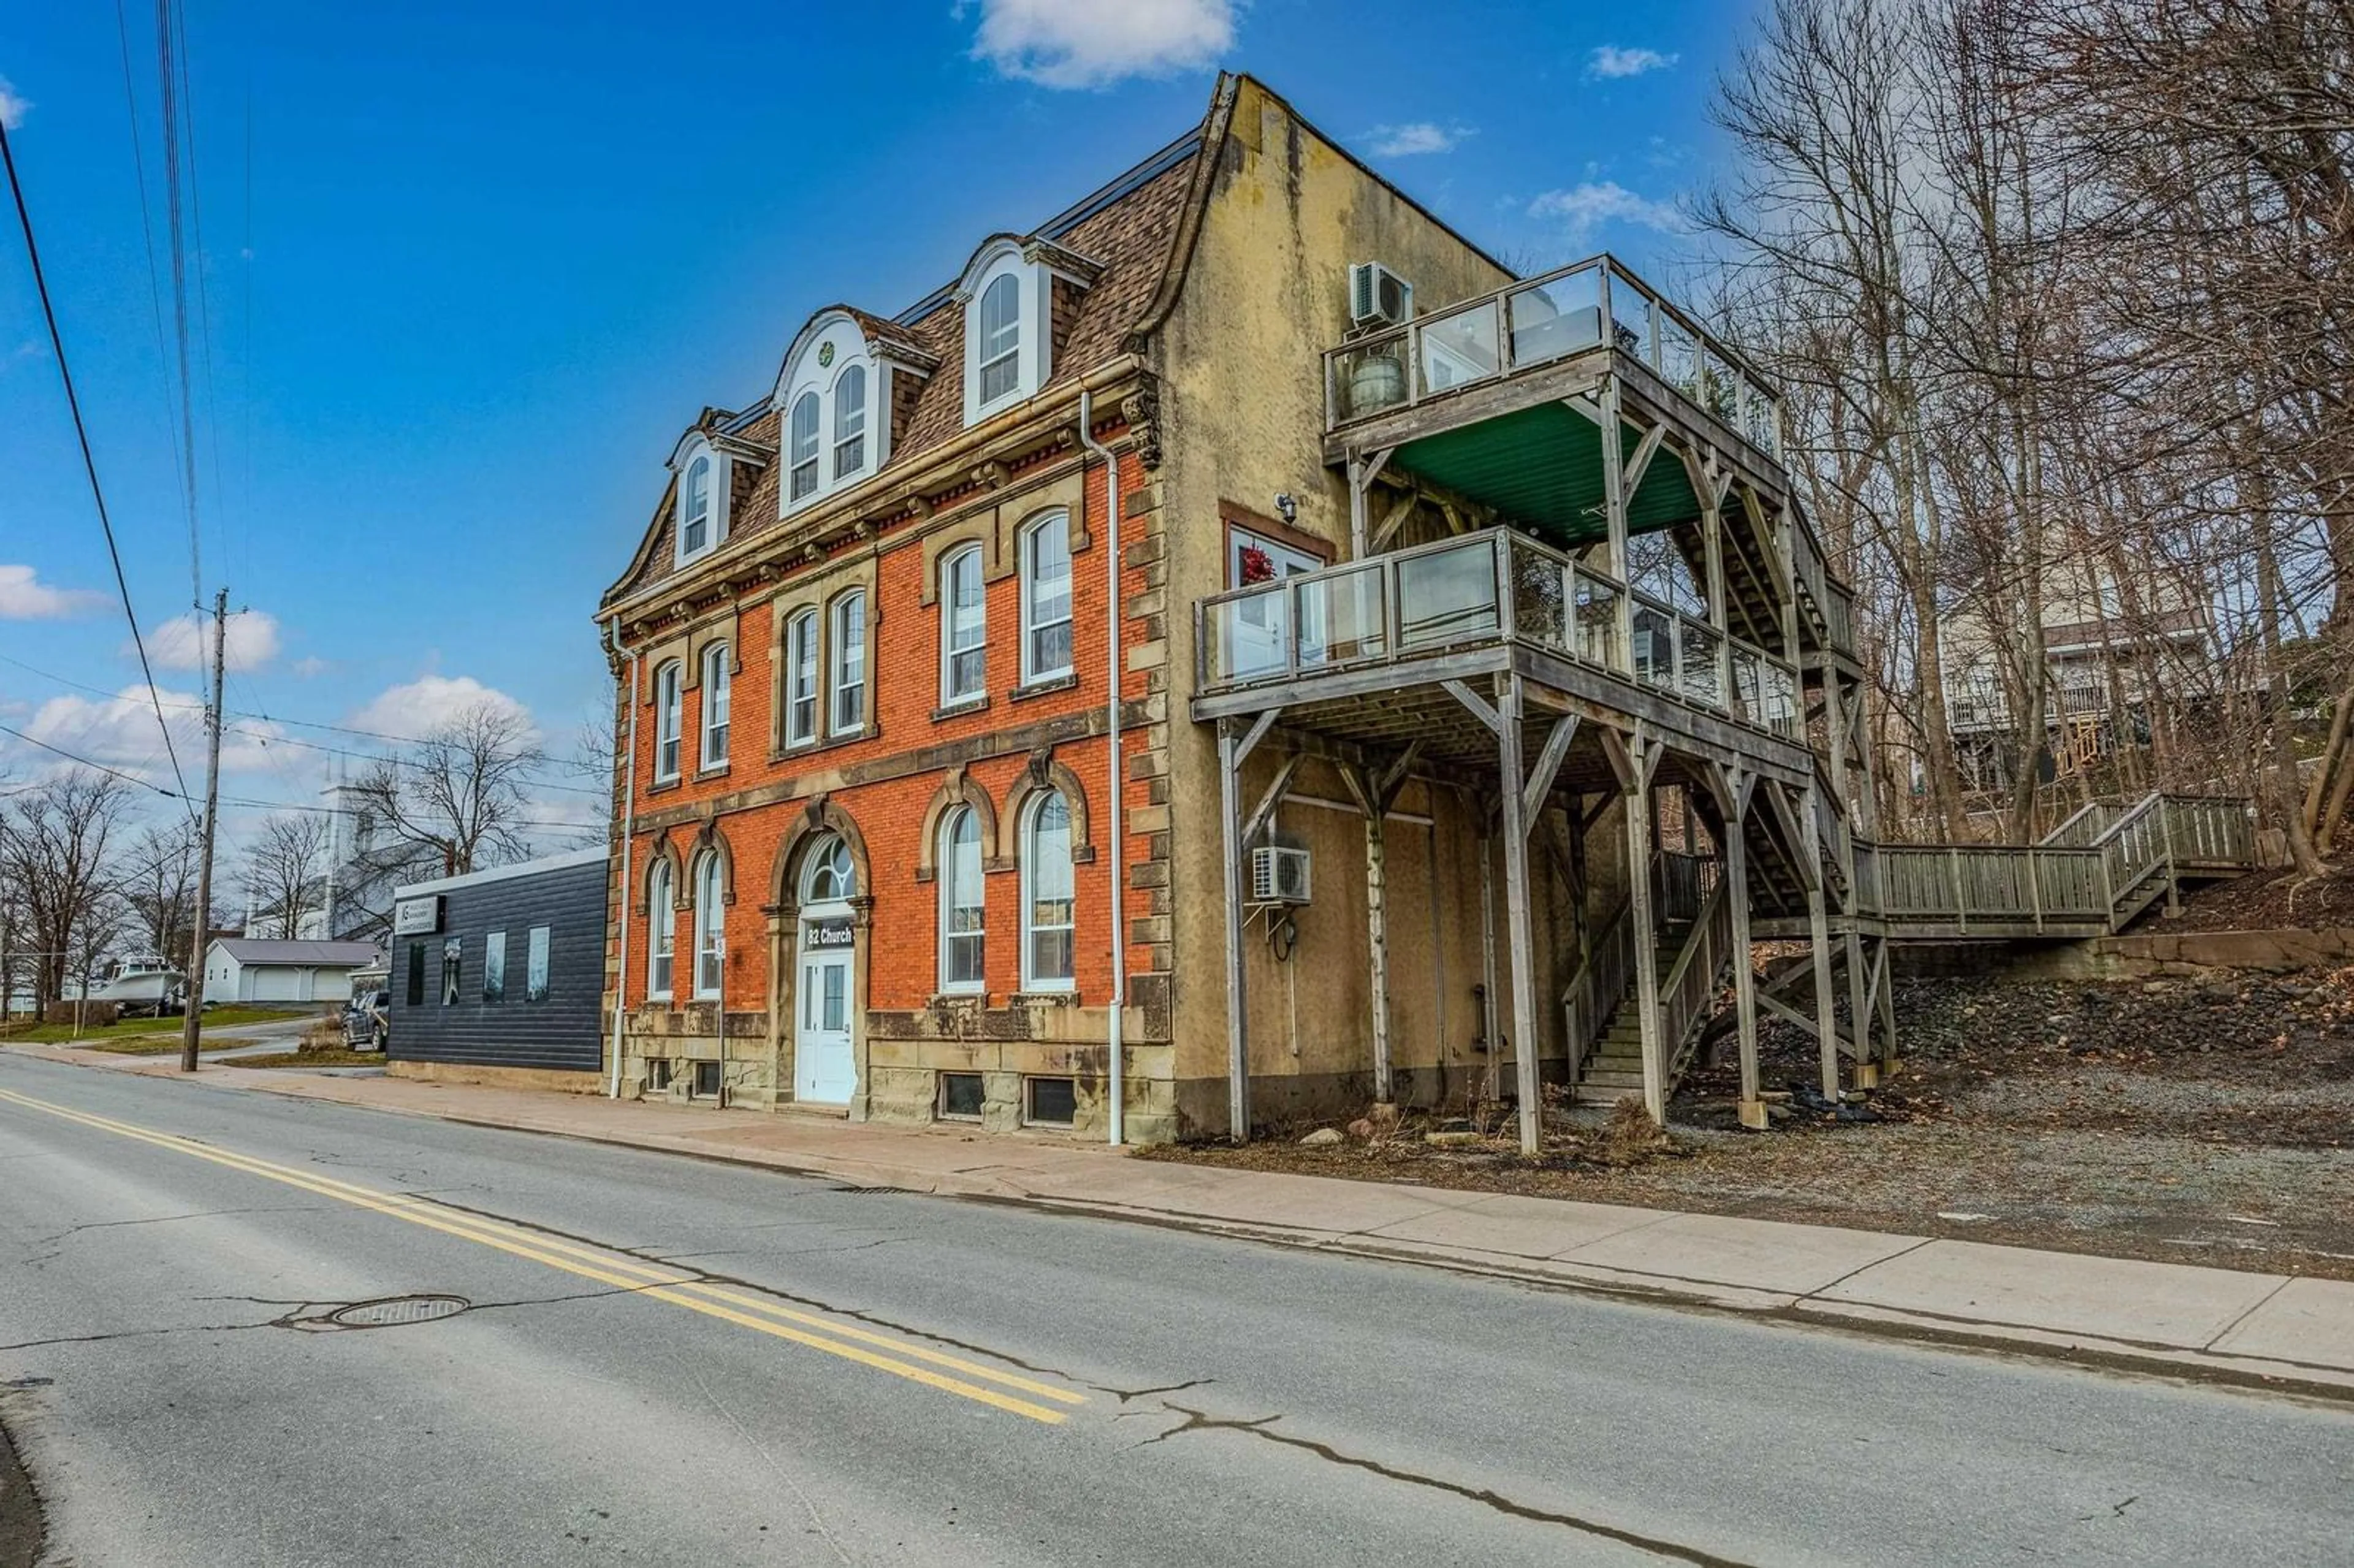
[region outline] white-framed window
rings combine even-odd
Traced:
[[[961,547],[945,556],[940,565],[939,599],[941,606],[941,706],[949,707],[981,697],[986,691],[985,646],[985,593],[981,548],[977,543]]]
[[[831,904],[847,901],[857,894],[855,869],[847,842],[838,834],[830,833],[811,845],[805,856],[801,880],[801,899],[804,906]]]
[[[940,898],[939,990],[944,993],[974,992],[983,990],[984,903],[981,832],[978,814],[970,805],[954,808],[940,826],[937,864]]]
[[[816,737],[818,690],[818,628],[816,611],[805,609],[793,615],[787,624],[785,641],[786,688],[785,744],[789,747],[809,744]]]
[[[1075,881],[1069,805],[1059,791],[1049,789],[1035,794],[1026,807],[1022,826],[1023,939],[1023,987],[1027,991],[1071,990],[1075,973]]]
[[[678,661],[669,661],[657,669],[654,679],[655,739],[654,778],[658,780],[674,780],[679,777],[681,759],[681,738],[683,716],[683,672]]]
[[[854,364],[843,370],[833,388],[833,453],[832,478],[838,482],[858,472],[864,467],[867,374],[864,366]]]
[[[682,481],[679,507],[678,556],[683,562],[706,553],[716,543],[713,503],[713,463],[709,454],[698,454],[690,463]]]
[[[983,291],[980,299],[976,346],[979,404],[985,408],[1006,398],[1019,390],[1022,323],[1022,278],[1009,271],[993,279]]]
[[[726,764],[728,760],[731,668],[730,646],[716,642],[705,651],[702,668],[701,766],[706,769]]]
[[[841,595],[833,603],[831,626],[830,702],[830,733],[836,736],[854,734],[864,728],[865,713],[865,603],[864,590],[854,590]]]
[[[792,406],[790,419],[789,476],[788,501],[800,501],[815,493],[820,482],[819,449],[820,402],[816,391],[804,392]]]
[[[1068,674],[1072,668],[1072,567],[1067,515],[1057,512],[1039,520],[1023,532],[1018,543],[1023,629],[1022,680],[1026,684]]]
[[[1294,600],[1300,621],[1297,641],[1302,662],[1320,662],[1327,654],[1323,595],[1295,596],[1271,591],[1235,602],[1227,628],[1229,666],[1238,673],[1262,673],[1283,669]],[[1315,556],[1241,527],[1228,527],[1226,587],[1230,589],[1256,587],[1320,569],[1326,563]],[[1358,585],[1352,580],[1345,591],[1355,591]]]
[[[1231,589],[1320,570],[1328,564],[1321,558],[1241,527],[1228,527],[1228,567],[1226,587]]]
[[[676,909],[672,867],[668,860],[656,860],[648,881],[648,919],[649,928],[647,989],[649,1000],[669,1001],[673,995]]]
[[[697,999],[711,999],[721,995],[724,953],[724,891],[722,861],[716,851],[707,851],[698,859],[695,873],[695,994]]]

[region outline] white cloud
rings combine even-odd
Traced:
[[[1647,198],[1611,181],[1587,182],[1568,188],[1544,192],[1529,203],[1528,215],[1533,218],[1559,220],[1572,242],[1583,241],[1599,228],[1613,224],[1635,226],[1669,233],[1681,232],[1686,226],[1682,216],[1671,203]]]
[[[58,588],[40,582],[35,567],[26,565],[0,565],[0,620],[43,620],[62,619],[93,610],[104,602],[104,594],[92,590]]]
[[[1590,78],[1610,79],[1630,78],[1671,68],[1680,61],[1680,54],[1664,53],[1647,48],[1628,48],[1605,44],[1592,50],[1585,72]]]
[[[1100,88],[1131,76],[1161,74],[1211,65],[1234,44],[1235,0],[979,0],[981,22],[972,54],[1004,75],[1058,89]]]
[[[1447,153],[1475,132],[1477,129],[1460,124],[1443,125],[1427,121],[1377,127],[1373,133],[1371,151],[1376,156],[1390,157]]]
[[[208,669],[212,659],[213,630],[210,619],[191,612],[150,629],[145,639],[151,662],[170,669]],[[229,669],[244,671],[259,668],[276,656],[280,647],[278,622],[266,612],[245,609],[227,617],[224,637],[225,661]],[[124,643],[123,652],[133,652],[131,643]]]
[[[12,131],[21,127],[33,104],[16,90],[5,78],[0,78],[0,127]]]
[[[134,683],[104,698],[64,694],[44,702],[22,727],[27,735],[59,749],[170,789],[175,786],[156,712],[159,706],[191,790],[201,789],[206,740],[203,719],[204,699],[199,694],[157,686],[152,697],[146,684]],[[251,772],[276,766],[269,747],[283,732],[279,726],[233,716],[224,732],[221,762],[223,773]],[[39,766],[69,766],[52,753],[32,751],[23,759]]]
[[[516,715],[536,726],[527,707],[513,697],[467,676],[451,677],[429,674],[410,683],[387,689],[350,716],[353,727],[409,738],[421,737],[441,725],[477,705],[486,704],[502,713]]]
[[[333,667],[329,662],[315,655],[306,655],[294,662],[291,667],[292,673],[299,678],[306,680],[313,679],[330,671]]]

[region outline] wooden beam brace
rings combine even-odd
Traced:
[[[1243,847],[1248,848],[1272,816],[1304,759],[1299,753],[1287,755],[1275,777],[1244,821],[1240,836]]]
[[[1636,450],[1627,461],[1623,488],[1625,494],[1630,501],[1638,493],[1653,458],[1659,450],[1668,427],[1662,422],[1652,427],[1641,439]]]
[[[1502,721],[1495,708],[1460,679],[1447,679],[1440,683],[1441,686],[1493,734],[1500,736]]]
[[[1578,726],[1578,717],[1573,714],[1556,719],[1532,771],[1522,786],[1523,816],[1532,821],[1536,818],[1546,797],[1550,792]]]

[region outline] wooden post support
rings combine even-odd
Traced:
[[[1848,988],[1852,1035],[1857,1062],[1854,1077],[1858,1087],[1869,1089],[1878,1087],[1878,1065],[1871,1045],[1871,1022],[1863,940],[1855,928],[1850,916],[1843,939],[1848,970]]]
[[[1219,726],[1220,790],[1226,935],[1227,1025],[1230,1137],[1239,1144],[1249,1139],[1248,1055],[1241,872],[1239,770],[1242,759],[1237,737],[1231,724]]]
[[[1501,1045],[1499,1037],[1493,841],[1485,803],[1475,803],[1481,825],[1477,845],[1479,874],[1481,957],[1482,969],[1480,1021],[1481,1037],[1487,1058],[1485,1068],[1487,1096],[1490,1100],[1500,1098],[1500,1065]]]
[[[1651,814],[1649,800],[1654,740],[1639,733],[1628,744],[1632,770],[1627,782],[1626,815],[1633,953],[1645,1106],[1655,1122],[1665,1123],[1665,1044],[1660,1034],[1657,925],[1651,877]]]
[[[1832,983],[1828,908],[1819,875],[1807,889],[1822,1094],[1834,1101],[1840,1094],[1836,1006]],[[1812,864],[1820,865],[1819,821],[1810,786],[1800,814],[1807,857]]]
[[[1419,748],[1418,741],[1380,776],[1344,767],[1341,775],[1365,815],[1368,937],[1375,1100],[1385,1105],[1394,1101],[1391,1006],[1386,936],[1387,932],[1386,814]]]
[[[1881,1025],[1881,1055],[1883,1076],[1894,1075],[1899,1064],[1888,938],[1884,936],[1878,941],[1877,964],[1877,997]]]
[[[1511,1023],[1515,1057],[1522,1152],[1533,1157],[1540,1150],[1542,1103],[1539,1078],[1540,1044],[1534,983],[1529,865],[1529,824],[1521,730],[1523,696],[1522,677],[1516,672],[1501,678],[1498,693],[1501,823],[1504,849],[1507,932],[1511,977]]]
[[[1752,958],[1745,825],[1751,782],[1736,775],[1731,782],[1732,810],[1728,814],[1725,846],[1727,895],[1731,901],[1740,1078],[1738,1111],[1741,1126],[1762,1131],[1767,1124],[1759,1079],[1757,1008]]]

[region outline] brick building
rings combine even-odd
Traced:
[[[1522,281],[1326,138],[1256,80],[1223,77],[1200,125],[1033,230],[988,237],[938,290],[890,317],[843,304],[813,313],[750,408],[706,410],[678,440],[642,546],[600,605],[628,768],[617,769],[607,1067],[616,1092],[722,1091],[737,1103],[836,1107],[857,1118],[1069,1128],[1147,1142],[1394,1099],[1434,1106],[1518,1097],[1527,1134],[1541,1076],[1606,1091],[1634,1058],[1655,1115],[1740,941],[1715,886],[1743,886],[1739,847],[1755,841],[1758,914],[1844,948],[1851,977],[1870,927],[1857,908],[1826,909],[1825,853],[1845,863],[1851,724],[1810,757],[1800,699],[1853,713],[1844,595],[1787,494],[1771,395],[1734,353],[1606,258]]]

